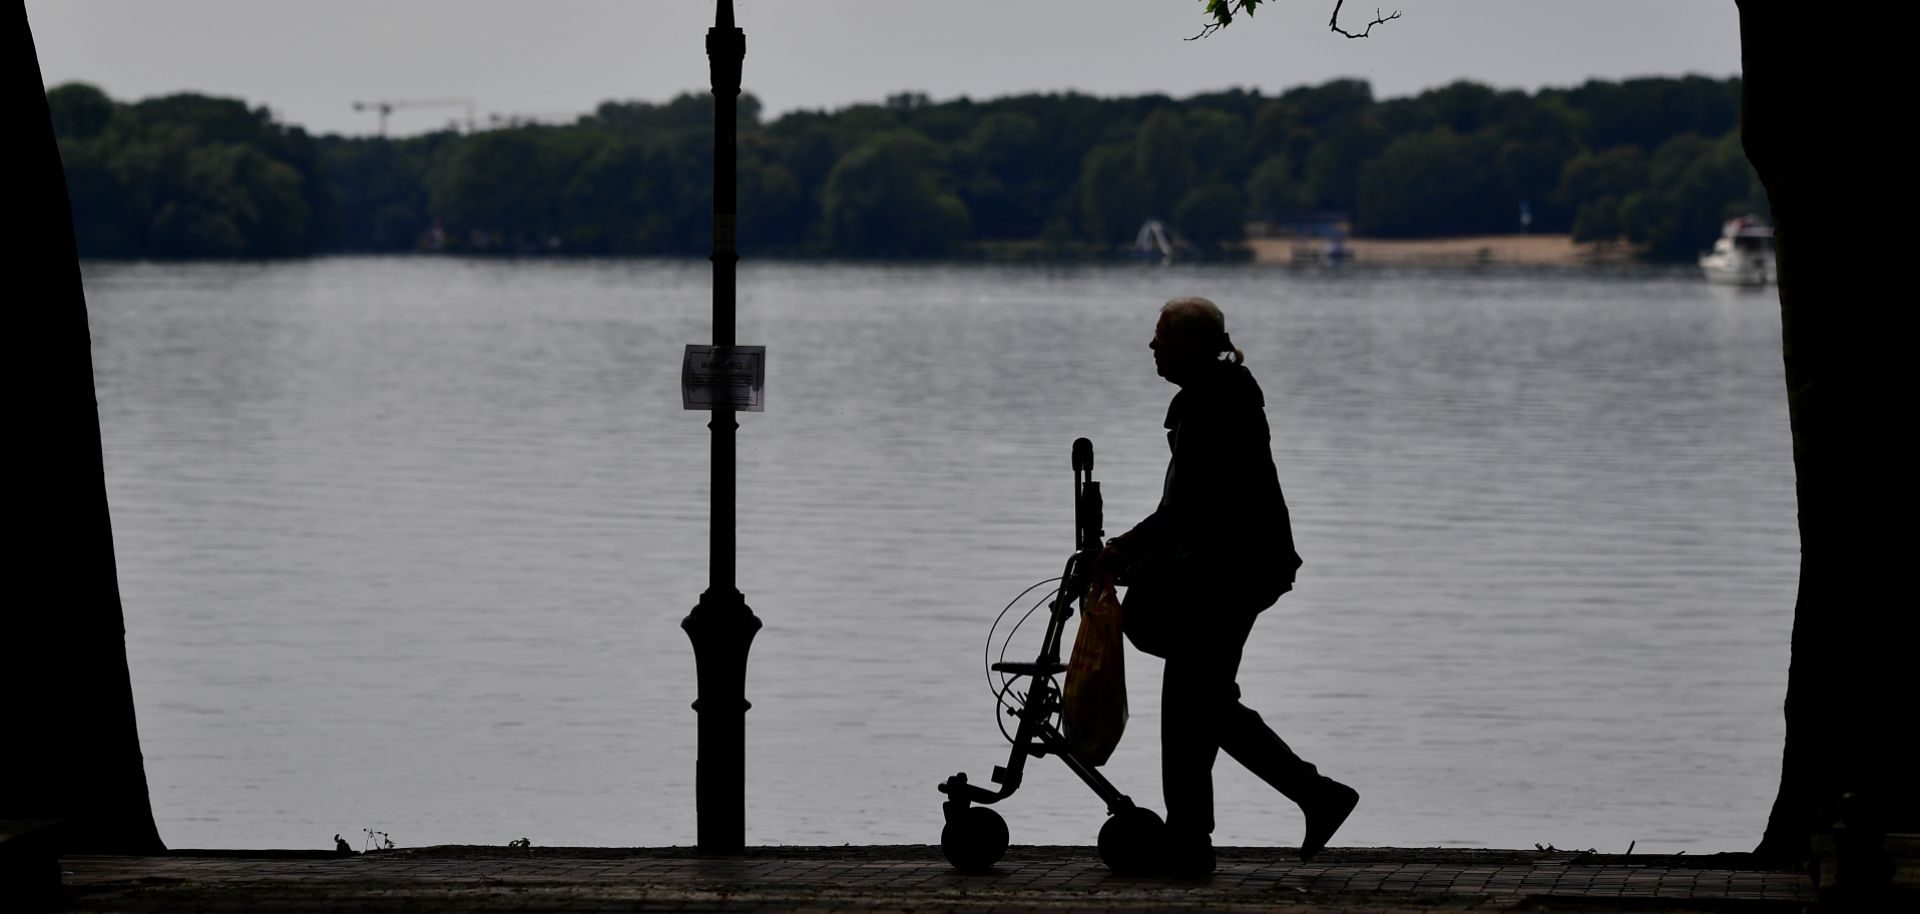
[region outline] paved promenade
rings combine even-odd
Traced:
[[[1014,847],[993,873],[966,877],[951,871],[933,847],[754,848],[742,857],[701,859],[684,849],[438,847],[341,857],[292,854],[246,857],[181,854],[159,857],[71,856],[63,860],[65,912],[259,912],[344,911],[402,914],[479,911],[834,912],[1171,911],[1387,912],[1416,911],[1718,912],[1799,912],[1813,901],[1813,889],[1803,874],[1747,870],[1738,855],[1702,858],[1594,856],[1569,853],[1417,849],[1334,849],[1303,865],[1281,848],[1222,848],[1219,872],[1209,880],[1184,882],[1113,876],[1089,847]]]

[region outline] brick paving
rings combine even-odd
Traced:
[[[1223,848],[1217,875],[1201,882],[1115,876],[1085,847],[1015,847],[992,874],[963,875],[950,870],[935,847],[754,848],[739,858],[700,858],[685,849],[429,848],[340,857],[315,855],[242,856],[229,852],[142,857],[71,856],[63,859],[63,912],[267,912],[346,911],[401,914],[462,911],[855,912],[1164,911],[1398,912],[1402,911],[1799,912],[1813,904],[1813,890],[1804,874],[1741,869],[1741,860],[1598,857],[1579,854],[1435,849],[1333,849],[1304,865],[1283,848]]]

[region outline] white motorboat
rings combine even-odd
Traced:
[[[1711,282],[1740,285],[1763,285],[1777,282],[1776,262],[1772,229],[1756,216],[1748,215],[1728,220],[1710,252],[1701,256],[1698,262],[1706,277]]]

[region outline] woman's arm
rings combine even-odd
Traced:
[[[1264,415],[1257,413],[1245,417],[1210,415],[1197,410],[1183,417],[1173,432],[1173,451],[1161,502],[1154,512],[1123,534],[1110,540],[1101,560],[1119,568],[1133,562],[1167,556],[1210,539],[1217,530],[1223,512],[1232,512],[1237,492],[1251,488],[1249,474],[1252,465],[1244,451],[1253,446],[1266,447]]]

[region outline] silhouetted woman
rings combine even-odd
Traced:
[[[1176,875],[1202,875],[1214,869],[1212,767],[1220,749],[1302,807],[1307,824],[1299,856],[1305,861],[1323,847],[1357,804],[1358,792],[1323,775],[1293,752],[1240,698],[1235,681],[1244,645],[1257,615],[1290,589],[1301,561],[1293,546],[1289,516],[1273,462],[1262,393],[1227,334],[1221,309],[1205,298],[1179,298],[1163,306],[1151,345],[1159,375],[1180,387],[1165,420],[1172,454],[1158,508],[1130,531],[1109,541],[1099,560],[1102,567],[1117,570],[1128,589],[1121,612],[1126,635],[1139,649],[1164,658],[1162,748],[1167,830],[1166,865]]]

